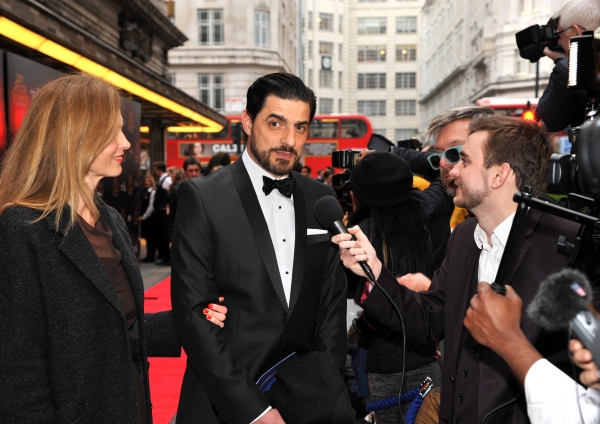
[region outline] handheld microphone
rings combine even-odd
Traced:
[[[590,283],[584,274],[576,270],[565,269],[559,272],[550,275],[540,285],[539,291],[527,309],[529,316],[547,331],[554,331],[571,326],[572,330],[575,335],[592,354],[594,363],[600,368],[600,337],[596,337],[600,331],[600,323],[593,312],[593,306],[591,306],[592,291]]]
[[[337,199],[332,196],[324,196],[315,203],[313,211],[317,220],[321,227],[330,229],[335,234],[350,234],[343,222],[344,213]],[[371,282],[375,282],[376,279],[369,265],[365,261],[360,261],[359,264]],[[357,240],[353,235],[351,240]]]

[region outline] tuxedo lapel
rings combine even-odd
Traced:
[[[293,274],[290,301],[290,307],[287,315],[291,315],[299,296],[304,276],[307,244],[307,215],[304,196],[298,182],[294,190],[293,194],[295,218],[295,244],[294,257]]]
[[[241,158],[241,157],[231,165],[231,170],[235,186],[242,203],[245,213],[247,217],[259,252],[274,289],[284,309],[288,312],[288,306],[284,292],[275,252],[266,221],[259,203],[249,176]]]
[[[515,276],[516,272],[522,261],[530,246],[530,242],[527,238],[532,234],[542,214],[540,211],[534,209],[530,209],[527,212],[521,233],[514,253],[511,261],[507,264],[506,279],[505,284],[511,285]]]
[[[103,266],[80,226],[77,222],[69,231],[66,231],[64,223],[56,234],[60,239],[58,246],[58,250],[64,254],[69,260],[86,278],[119,314],[124,321],[125,319],[117,295]],[[56,232],[55,222],[53,213],[46,218],[49,229]],[[63,214],[63,223],[68,222],[69,212],[67,209]]]

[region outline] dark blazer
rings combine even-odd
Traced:
[[[137,418],[129,334],[125,318],[113,287],[97,255],[78,224],[66,232],[64,226],[57,232],[53,214],[31,225],[41,212],[23,207],[13,207],[4,212],[0,218],[0,421],[35,423],[137,423]],[[180,352],[170,313],[144,315],[144,291],[142,279],[125,224],[117,212],[98,199],[100,212],[112,229],[114,246],[122,253],[122,264],[134,294],[140,333],[139,341],[149,421],[151,416],[147,368],[147,355],[174,356]],[[63,222],[68,221],[69,209],[63,214]]]
[[[392,297],[403,315],[407,336],[419,340],[445,339],[440,417],[440,423],[478,423],[494,408],[513,398],[522,390],[505,361],[488,348],[478,345],[462,324],[471,299],[476,292],[478,281],[478,264],[480,251],[475,242],[473,234],[478,220],[472,218],[457,226],[449,240],[446,258],[434,277],[429,291],[415,293],[398,284],[389,271],[383,270],[378,281]],[[556,253],[557,242],[559,235],[567,236],[567,241],[574,242],[578,227],[574,223],[531,209],[528,213],[516,252],[514,261],[510,264],[507,276],[509,283],[523,300],[523,310],[527,307],[538,290],[540,283],[550,274],[567,266],[567,258]],[[546,333],[524,312],[521,326],[526,336],[540,353],[565,370],[568,366],[566,333]],[[397,316],[379,289],[375,288],[361,306],[378,320],[387,323],[396,330],[401,330]],[[485,423],[528,423],[524,401],[493,414]]]
[[[265,219],[243,161],[239,158],[235,163],[201,178],[196,178],[182,182],[178,197],[178,209],[173,240],[172,305],[177,333],[188,356],[188,364],[184,377],[177,416],[177,423],[218,423],[217,416],[226,423],[247,424],[258,417],[270,404],[254,383],[265,371],[292,352],[324,351],[340,358],[340,366],[344,363],[346,348],[346,313],[345,278],[337,251],[330,242],[330,234],[307,235],[307,228],[319,229],[313,210],[314,203],[321,197],[334,194],[330,187],[294,172],[297,183],[293,195],[295,214],[295,251],[290,306],[286,302],[273,246]],[[218,296],[224,296],[228,312],[224,330],[209,322],[201,312],[210,303],[218,303]]]

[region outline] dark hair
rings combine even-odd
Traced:
[[[201,166],[200,162],[195,158],[196,157],[190,156],[183,162],[183,168],[186,172],[188,166],[191,165],[198,165],[198,166],[201,170]]]
[[[310,118],[309,122],[312,122],[316,109],[316,97],[313,91],[305,85],[301,79],[294,75],[289,73],[272,73],[259,78],[248,88],[246,111],[253,121],[263,107],[267,97],[273,95],[281,99],[290,100],[297,100],[309,104],[310,108]]]
[[[306,165],[301,168],[302,169],[307,169],[308,173],[310,174],[312,171],[311,167]]]
[[[519,118],[495,115],[474,119],[469,126],[470,134],[479,131],[486,131],[488,135],[486,140],[482,147],[485,168],[504,163],[508,163],[515,173],[517,189],[523,191],[527,185],[531,187],[533,196],[541,195],[547,184],[547,173],[548,163],[553,150],[551,139],[544,126],[534,121],[526,121]]]
[[[388,269],[398,275],[421,272],[431,279],[433,272],[432,248],[423,204],[415,199],[411,199],[399,205],[386,207],[375,207],[358,201],[357,209],[350,219],[350,225],[356,225],[365,219],[369,219],[369,238],[375,248],[377,255]]]
[[[160,161],[157,161],[152,164],[153,168],[155,167],[158,171],[159,170],[163,172],[166,172],[166,165],[165,163]]]
[[[219,166],[226,166],[231,164],[231,160],[229,154],[225,152],[219,152],[212,156],[207,166],[206,173],[208,174],[212,171],[214,167]]]

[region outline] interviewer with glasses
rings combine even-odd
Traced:
[[[585,112],[588,101],[587,94],[568,90],[568,55],[570,48],[570,38],[581,35],[586,30],[594,30],[600,26],[600,0],[570,0],[561,7],[554,15],[557,20],[557,26],[554,30],[556,40],[562,51],[558,52],[545,47],[544,54],[554,61],[555,65],[552,72],[547,86],[538,103],[536,111],[536,118],[544,122],[549,132],[556,132],[563,130],[569,126],[574,127],[582,124],[585,118]]]

